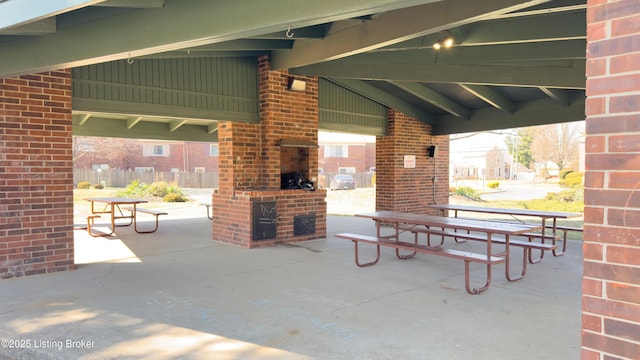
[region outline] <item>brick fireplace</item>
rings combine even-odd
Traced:
[[[316,183],[318,172],[318,80],[311,77],[295,77],[307,83],[304,91],[290,91],[288,87],[291,76],[286,72],[271,71],[267,56],[258,61],[260,80],[260,124],[252,124],[225,122],[219,124],[220,187],[213,195],[213,240],[249,248],[271,246],[276,244],[296,242],[326,237],[326,189],[317,190],[289,189],[283,186],[284,180],[291,173]]]

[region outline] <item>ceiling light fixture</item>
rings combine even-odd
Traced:
[[[437,42],[432,45],[435,50],[439,50],[444,47],[445,48],[451,48],[454,44],[454,39],[450,33],[449,31],[444,31],[443,34],[444,36],[437,41]]]

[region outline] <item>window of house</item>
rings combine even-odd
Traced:
[[[180,171],[180,169],[178,168],[171,168],[171,173],[179,173]]]
[[[135,167],[135,171],[138,172],[142,173],[147,172],[153,172],[154,170],[154,168],[152,167]]]
[[[218,156],[218,144],[210,144],[210,156]]]
[[[162,145],[153,145],[152,148],[152,155],[160,156],[164,155],[164,146]]]
[[[326,145],[324,149],[325,149],[325,158],[334,157],[340,157],[344,158],[348,157],[348,145]]]
[[[144,145],[143,155],[146,156],[169,156],[169,145],[167,144],[149,144],[145,146]]]
[[[195,167],[195,173],[203,173],[205,172],[205,168],[203,167]]]
[[[355,167],[339,167],[338,172],[344,174],[351,173],[355,173],[356,171]]]
[[[93,164],[91,165],[93,170],[108,170],[109,168],[109,164]]]

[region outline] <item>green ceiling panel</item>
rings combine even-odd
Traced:
[[[183,118],[196,117],[200,119],[226,121],[259,122],[258,112],[257,65],[255,58],[197,58],[193,59],[138,59],[131,62],[124,60],[73,68],[73,89],[74,111],[89,113],[96,112],[124,113],[134,116],[157,116]],[[132,114],[132,107],[140,112]],[[225,118],[217,118],[220,114],[225,114]]]
[[[365,97],[341,86],[325,79],[321,78],[319,82],[319,130],[332,131],[348,132],[371,135],[385,135],[387,124],[387,107]]]

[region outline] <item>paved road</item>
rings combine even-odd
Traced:
[[[486,187],[487,181],[483,184],[483,180],[474,181],[470,181],[458,181],[456,185],[456,182],[451,182],[451,186],[467,186],[477,189],[481,192],[481,198],[488,201],[501,200],[519,200],[542,199],[550,192],[555,193],[560,192],[566,189],[560,187],[554,183],[538,183],[511,181],[500,181],[499,191],[493,192],[484,192],[489,189],[483,189],[483,185]]]

